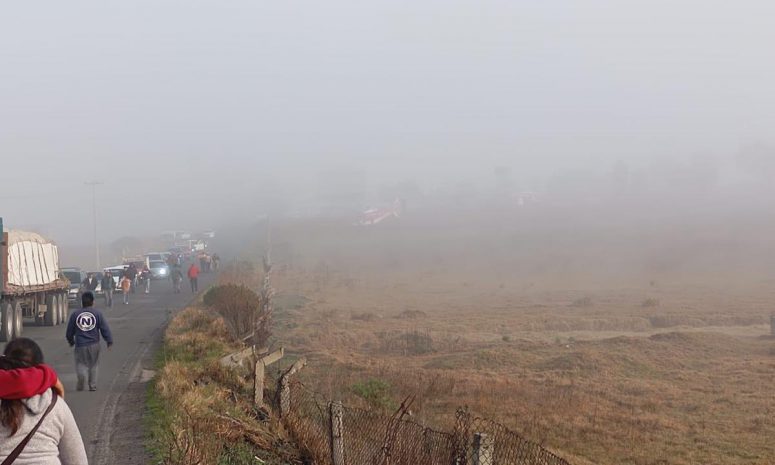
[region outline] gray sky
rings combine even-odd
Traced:
[[[234,217],[271,193],[290,198],[321,182],[321,172],[338,169],[362,174],[371,184],[412,179],[430,187],[451,180],[490,178],[495,165],[508,165],[527,183],[563,169],[606,169],[616,159],[645,164],[654,157],[733,157],[742,146],[754,142],[770,143],[775,119],[775,65],[771,59],[775,3],[762,1],[516,1],[454,0],[202,1],[134,0],[130,1],[4,2],[0,9],[0,213],[10,224],[39,227],[64,241],[90,240],[90,204],[85,179],[103,180],[101,207],[105,239],[128,233],[152,232],[175,227],[201,227]],[[208,185],[217,189],[217,197],[206,196]]]

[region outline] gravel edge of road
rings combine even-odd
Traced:
[[[140,344],[133,355],[121,369],[122,376],[116,378],[110,389],[111,394],[106,399],[101,417],[97,425],[98,438],[87,446],[87,454],[90,458],[90,465],[152,465],[154,458],[146,446],[147,440],[146,421],[148,388],[153,376],[144,376],[155,369],[155,356],[162,347],[165,331],[175,314],[195,303],[206,290],[206,288],[184,305],[173,310],[168,308],[166,321],[149,334],[144,344]],[[118,393],[116,387],[125,381],[126,388]]]
[[[161,346],[163,335],[168,323],[166,323],[151,334],[146,344],[141,345],[133,356],[122,369],[122,374],[127,374],[114,381],[126,380],[126,388],[119,393],[109,395],[104,407],[103,414],[98,424],[98,439],[90,445],[89,455],[92,459],[92,465],[147,465],[152,463],[152,456],[146,449],[145,414],[146,397],[149,380],[142,378],[143,370],[152,370],[155,354]]]

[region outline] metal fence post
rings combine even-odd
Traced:
[[[331,453],[331,457],[333,465],[345,465],[344,446],[343,413],[343,406],[341,402],[330,402],[330,431]]]
[[[494,442],[491,437],[484,433],[475,433],[474,438],[474,444],[473,457],[474,465],[495,465],[494,458]]]

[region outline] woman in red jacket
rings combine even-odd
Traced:
[[[0,370],[0,399],[26,399],[43,393],[53,387],[62,398],[64,394],[64,389],[55,371],[47,365],[42,364],[34,367],[6,370]]]

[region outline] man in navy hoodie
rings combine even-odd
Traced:
[[[106,342],[109,349],[113,343],[112,335],[106,319],[98,309],[93,308],[94,300],[94,293],[87,291],[82,294],[82,308],[78,309],[70,315],[66,333],[66,338],[71,347],[75,345],[75,359],[77,378],[77,390],[82,391],[88,376],[88,386],[90,391],[97,391],[97,372],[100,349],[100,333]]]

